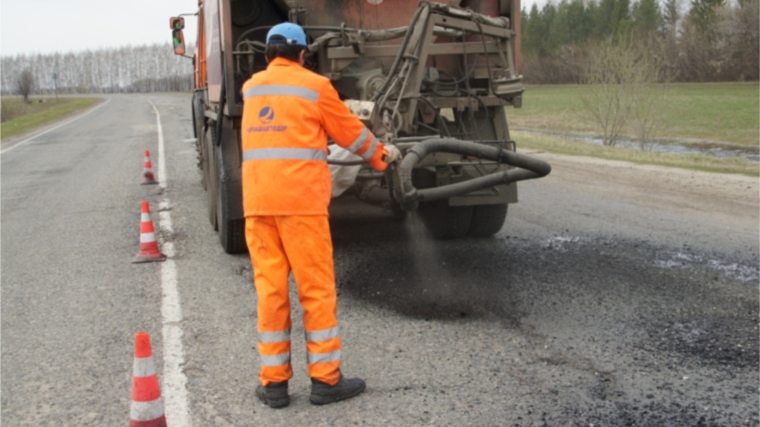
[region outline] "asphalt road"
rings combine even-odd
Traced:
[[[256,300],[248,257],[224,255],[208,222],[193,146],[189,95],[154,94],[114,96],[87,116],[9,149],[3,144],[1,180],[2,206],[1,418],[5,426],[126,425],[129,415],[134,333],[143,330],[150,332],[170,426],[415,425],[460,426],[758,426],[758,180],[728,180],[726,185],[747,186],[747,197],[690,182],[688,174],[613,164],[584,163],[539,153],[554,165],[552,176],[520,185],[520,203],[512,206],[504,229],[493,238],[438,242],[427,239],[415,216],[401,223],[388,212],[350,200],[337,200],[331,208],[345,374],[366,379],[368,392],[350,401],[322,407],[310,406],[300,311],[294,308],[292,404],[284,410],[270,410],[254,398],[259,363],[255,347]],[[139,249],[140,201],[150,201],[163,248],[171,247],[171,264],[130,264]],[[161,114],[166,166],[163,186],[141,186],[144,149],[151,149],[156,167],[159,135],[151,101]],[[167,268],[175,272],[181,316],[166,320]]]

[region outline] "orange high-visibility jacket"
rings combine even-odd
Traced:
[[[265,70],[255,74],[243,86],[244,107],[241,131],[243,164],[242,169],[243,197],[245,216],[308,215],[326,215],[331,195],[331,180],[327,162],[327,135],[331,137],[335,143],[368,161],[376,170],[383,170],[386,165],[382,160],[383,146],[341,100],[328,79],[304,68],[297,63],[281,58],[275,58]]]

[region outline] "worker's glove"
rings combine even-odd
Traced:
[[[400,160],[402,156],[400,151],[397,147],[393,145],[388,144],[384,146],[383,161],[389,164],[394,162]]]

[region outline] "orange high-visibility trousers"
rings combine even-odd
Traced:
[[[311,377],[331,385],[336,384],[340,378],[340,369],[341,346],[336,315],[337,303],[331,235],[327,216],[319,215],[289,216],[251,216],[246,218],[246,238],[252,262],[255,286],[258,297],[258,347],[261,360],[260,381],[265,386],[272,382],[280,382],[292,378],[290,358],[290,336],[291,324],[288,279],[291,270],[294,275],[298,289],[299,299],[304,311],[303,320],[306,338],[308,372]]]

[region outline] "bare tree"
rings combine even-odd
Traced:
[[[635,60],[633,51],[628,42],[613,43],[612,39],[608,39],[595,49],[586,66],[581,79],[584,89],[580,98],[582,106],[581,114],[599,126],[602,133],[602,145],[613,146],[617,143],[623,128],[626,124],[632,107],[632,99],[635,89],[633,82],[635,75]]]
[[[661,116],[666,104],[666,87],[660,83],[668,80],[664,74],[663,60],[655,53],[661,49],[652,49],[650,44],[635,44],[628,38],[615,43],[611,40],[603,42],[595,51],[588,62],[582,78],[584,89],[581,96],[582,109],[581,114],[599,126],[602,132],[602,141],[604,145],[613,146],[619,141],[623,129],[630,123],[643,149],[648,149],[661,122]]]
[[[186,58],[175,55],[169,43],[63,53],[7,56],[0,57],[0,91],[3,95],[19,92],[17,84],[23,70],[28,69],[32,71],[34,93],[52,94],[57,86],[58,93],[85,93],[138,92],[177,90],[186,91],[192,89],[193,78],[191,63]],[[54,73],[58,79],[53,79]]]
[[[19,74],[16,80],[16,87],[17,93],[23,96],[25,102],[29,102],[28,98],[35,86],[35,81],[33,73],[30,69],[26,68]]]
[[[669,92],[665,83],[663,84],[655,84],[645,85],[636,96],[632,108],[632,116],[631,125],[636,135],[640,148],[644,151],[650,151],[662,123],[662,117],[668,104],[668,96]]]
[[[758,17],[760,13],[760,0],[738,0],[738,7],[728,7],[722,11],[722,32],[726,37],[730,55],[729,66],[733,72],[730,78],[740,80],[757,80],[760,76],[760,21]]]
[[[646,45],[637,45],[637,55],[635,89],[632,99],[631,116],[631,126],[638,140],[641,149],[645,151],[651,150],[656,134],[662,122],[662,118],[668,105],[669,83],[672,79],[665,64],[665,59],[657,52],[665,52],[664,48],[659,45],[654,37],[651,42]]]

